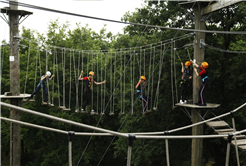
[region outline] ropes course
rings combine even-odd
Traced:
[[[143,115],[146,107],[142,101],[141,106],[137,105],[140,98],[136,98],[135,84],[140,76],[141,79],[142,74],[147,77],[144,87],[140,83],[141,92],[140,97],[145,94],[149,97],[151,102],[147,102],[149,108],[147,112],[157,111],[159,102],[160,85],[164,62],[168,61],[165,55],[170,51],[170,61],[172,101],[173,108],[178,101],[178,94],[176,65],[178,60],[182,62],[178,52],[179,49],[186,49],[188,58],[191,59],[188,46],[176,48],[179,41],[193,36],[194,34],[187,34],[177,37],[178,31],[175,35],[174,38],[159,42],[137,47],[146,28],[147,27],[194,32],[233,34],[246,34],[246,32],[224,31],[216,31],[185,29],[174,28],[135,23],[131,23],[87,16],[50,9],[22,3],[17,5],[41,10],[88,18],[140,26],[145,26],[140,38],[136,46],[122,49],[98,50],[81,50],[47,45],[45,49],[45,72],[52,71],[56,74],[57,80],[53,79],[49,87],[49,79],[47,82],[47,92],[42,87],[42,105],[55,106],[64,111],[69,111],[73,110],[77,113],[86,113],[91,112],[91,115],[101,115],[97,123],[96,127],[63,119],[21,108],[1,102],[2,105],[9,108],[14,108],[32,114],[89,129],[94,130],[93,133],[87,133],[91,136],[79,160],[77,165],[79,165],[82,158],[94,135],[107,136],[114,136],[98,164],[100,164],[116,136],[127,138],[130,140],[139,139],[166,139],[166,151],[168,154],[168,139],[212,138],[216,138],[227,137],[229,139],[234,136],[246,132],[245,129],[236,133],[235,126],[232,135],[186,136],[152,136],[159,134],[166,134],[178,131],[199,125],[227,115],[229,115],[229,113],[206,120],[202,116],[203,121],[198,123],[167,131],[138,133],[121,133],[119,132],[129,115],[136,115],[136,111],[142,107]],[[111,116],[118,113],[122,116],[126,114],[117,132],[97,127],[106,111]],[[89,108],[85,109],[83,97],[84,86],[85,78],[89,81],[89,85],[84,88],[91,88],[91,103]],[[41,48],[36,49],[36,58],[34,86],[34,92],[35,90],[38,69],[37,68],[39,63],[41,83],[43,75],[41,65],[44,60],[40,57]],[[46,127],[30,124],[1,117],[4,120],[29,126],[60,133],[67,134],[67,131],[58,130]],[[31,50],[31,40],[29,40],[26,73],[24,89],[24,95],[26,91]],[[230,53],[246,53],[246,51],[232,51],[220,49],[209,45],[203,42],[202,46],[218,51]],[[128,165],[130,164],[131,156],[131,147],[129,144],[128,151]],[[15,5],[17,3],[6,0],[1,2]],[[235,112],[245,106],[245,103],[239,107],[231,112]],[[190,116],[186,108],[181,108],[186,115]],[[72,94],[75,94],[76,101],[72,101]],[[86,76],[81,78],[84,69],[86,72]],[[95,133],[95,131],[104,132],[108,134]],[[84,80],[81,84],[81,88],[79,88],[80,80]],[[83,133],[75,133],[78,135],[87,135]],[[105,84],[103,85],[94,87],[94,83],[96,85]],[[90,81],[91,72],[94,72]],[[167,155],[167,163],[169,163],[169,158]],[[60,96],[63,100],[61,105]],[[154,15],[154,11],[149,19]],[[68,76],[66,71],[70,71]],[[156,78],[154,82],[154,77],[158,78],[156,82]],[[62,83],[62,88],[58,85]],[[57,86],[57,96],[55,91]],[[1,77],[2,71],[3,63],[1,69]],[[102,81],[107,79],[106,83]],[[31,102],[36,100],[27,100]],[[49,64],[51,59],[52,65]],[[79,102],[79,96],[80,98],[81,105]],[[80,70],[82,74],[79,76]],[[74,81],[72,78],[74,73]],[[44,92],[46,96],[44,100]],[[54,99],[58,99],[57,103]],[[232,143],[228,141],[228,145]],[[100,79],[102,82],[97,82]],[[66,96],[68,93],[68,100]],[[146,63],[146,57],[148,58]]]

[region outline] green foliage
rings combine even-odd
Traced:
[[[180,36],[186,33],[171,30],[129,25],[124,28],[124,34],[114,35],[106,30],[106,24],[98,34],[91,29],[78,23],[74,30],[69,29],[69,22],[61,24],[58,19],[49,23],[47,37],[37,32],[24,27],[22,35],[24,39],[19,43],[28,47],[20,47],[20,92],[32,93],[39,81],[41,76],[48,70],[55,74],[54,80],[49,83],[50,100],[55,104],[54,108],[40,105],[43,99],[41,91],[35,95],[35,103],[28,103],[24,107],[33,110],[58,117],[111,130],[130,133],[135,132],[165,131],[191,124],[190,120],[178,109],[173,110],[171,80],[172,76],[170,70],[171,58],[175,59],[176,81],[175,83],[178,87],[181,67],[179,59],[171,53],[169,45],[165,45],[166,50],[161,71],[158,110],[144,116],[140,114],[142,104],[131,91],[138,81],[140,74],[146,76],[149,82],[144,90],[146,94],[150,94],[152,108],[155,98],[156,88],[158,84],[160,58],[163,56],[164,47],[156,46],[150,47],[146,45],[173,38],[175,35]],[[244,70],[245,55],[237,54],[223,53],[206,48],[206,60],[209,64],[209,88],[206,93],[207,102],[220,103],[221,107],[214,112],[218,115],[234,109],[245,102],[246,95],[244,86],[246,82]],[[22,165],[30,166],[41,165],[68,165],[68,143],[66,135],[24,126],[21,129],[22,151]],[[84,150],[85,152],[81,161],[80,165],[97,165],[106,151],[108,146],[113,141],[102,161],[100,165],[125,165],[127,154],[127,139],[119,137],[99,137],[75,136],[73,142],[73,165],[77,164]],[[173,27],[194,28],[193,20],[190,16],[195,11],[191,10],[187,11],[179,7],[177,2],[165,2],[149,1],[133,13],[127,12],[121,19],[125,21],[147,24]],[[134,143],[132,151],[132,165],[166,165],[166,159],[165,140],[137,139]],[[245,17],[246,12],[245,3],[240,3],[215,12],[206,22],[207,30],[245,31]],[[95,71],[95,81],[100,82],[106,79],[106,84],[93,87],[94,110],[105,111],[106,115],[102,117],[78,114],[73,111],[77,109],[76,100],[76,85],[78,85],[78,98],[79,108],[81,108],[81,101],[85,101],[83,82],[76,82],[82,69],[87,77],[88,71]],[[245,35],[206,34],[206,43],[227,50],[245,50]],[[169,140],[170,165],[190,165],[191,140]],[[215,166],[225,164],[226,141],[219,139],[204,139],[204,164],[211,158],[215,159]],[[21,120],[26,122],[54,128],[66,131],[85,132],[92,132],[92,131],[75,126],[62,123],[28,114],[22,113]],[[1,121],[2,146],[2,158],[8,161],[9,153],[9,122]],[[9,48],[4,46],[4,62],[1,91],[5,92],[9,91]],[[235,117],[238,130],[243,130],[246,122],[245,107],[236,113]],[[193,38],[186,38],[175,43],[175,48],[181,48],[185,45],[193,42]],[[190,60],[186,49],[177,49],[178,54],[183,62]],[[236,165],[235,150],[231,151],[230,165]],[[173,134],[182,135],[191,135],[191,128]],[[2,117],[9,117],[9,109],[2,107]],[[58,109],[58,105],[72,108],[70,112],[65,112]],[[245,153],[240,152],[241,165],[245,164]],[[204,126],[204,134],[213,134],[212,130]],[[114,107],[115,116],[107,116]],[[118,115],[123,108],[125,112],[125,116]],[[134,103],[133,110],[134,116],[130,115],[132,111],[132,102]],[[223,119],[230,123],[230,116]],[[189,48],[192,57],[193,48]],[[125,48],[136,48],[129,51]],[[92,50],[90,51],[76,51],[78,50]],[[189,11],[190,15],[184,16]],[[124,99],[121,94],[126,94]],[[88,111],[93,106],[88,106]],[[119,49],[118,53],[113,49]],[[91,141],[87,148],[87,142]],[[63,97],[66,99],[64,104]]]

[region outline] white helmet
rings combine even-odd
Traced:
[[[47,71],[46,74],[49,78],[51,76],[51,72],[49,71]]]

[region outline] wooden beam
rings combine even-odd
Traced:
[[[234,1],[230,0],[221,0],[217,2],[207,6],[208,7],[204,7],[202,10],[202,15],[205,15],[210,13],[221,9],[234,4],[244,1],[242,0],[232,0]]]

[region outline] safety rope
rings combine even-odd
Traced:
[[[66,108],[65,101],[65,60],[66,50],[64,49],[62,58],[63,60],[63,108]]]
[[[174,57],[174,77],[175,81],[174,81],[176,92],[176,101],[178,104],[178,97],[177,84],[177,80],[176,67],[176,58],[175,53],[177,52],[175,46],[176,46],[176,42],[174,40],[174,50],[173,51],[174,55],[173,53]]]
[[[123,83],[124,87],[124,92],[122,93],[123,97],[123,102],[122,100],[123,104],[123,114],[125,114],[125,108],[126,98],[125,100],[126,94],[126,88],[125,81],[126,77],[125,79],[125,73],[123,73],[123,74],[124,79],[123,77],[124,80],[123,81],[124,85]],[[124,54],[124,67],[126,63],[126,51]],[[123,72],[123,70],[121,71]]]
[[[151,101],[150,99],[151,103],[151,107],[148,109],[153,109],[153,92],[154,86],[153,88],[154,82],[154,76],[152,76],[152,83],[151,87],[152,85],[151,92]],[[155,50],[155,46],[154,48],[154,52],[153,55],[154,53],[153,61],[152,72],[154,70],[155,66],[155,57],[156,55]],[[148,95],[148,97],[149,97],[149,96]],[[149,104],[149,103],[148,102],[148,104]]]
[[[114,72],[114,86],[112,87],[115,87],[116,77],[115,75],[117,66],[115,65],[117,64],[116,61],[116,51],[115,54],[115,59]],[[115,94],[113,92],[113,114],[114,112],[114,104],[115,98]]]
[[[29,40],[29,44],[28,55],[27,66],[26,71],[27,69],[26,74],[26,76],[24,90],[24,94],[25,96],[26,88],[27,81],[28,71],[29,63],[30,53],[31,45],[30,47],[31,42]]]
[[[48,62],[49,54],[48,56],[49,52],[49,49],[48,51],[49,47],[50,46],[47,46],[46,59],[46,69],[45,74],[48,70]],[[46,100],[50,101],[50,97],[49,88],[49,80],[47,80],[47,87],[48,95],[48,99]],[[46,79],[46,78],[45,77],[45,79]]]
[[[91,91],[92,95],[91,93],[92,97],[91,102],[91,110],[95,110],[93,108],[93,100],[94,102],[93,97],[93,85],[94,77],[93,75],[91,82],[92,90]],[[94,73],[93,66],[93,62],[94,64],[93,57],[93,52],[91,52],[92,56],[91,61],[92,61],[92,65],[91,63],[92,67],[91,68]]]
[[[148,77],[149,75],[148,81],[151,77],[150,78],[151,73],[151,68],[152,64],[151,66],[152,60],[151,62],[152,58],[152,44],[150,50],[150,54],[149,67],[149,73]],[[150,96],[150,92],[149,94],[150,90],[150,85],[148,85],[148,94],[147,92],[148,96]],[[145,86],[146,88],[146,83]]]
[[[98,115],[98,110],[99,110],[98,106],[99,104],[98,100],[99,96],[99,89],[97,85],[97,108],[96,112]],[[97,77],[99,80],[99,76],[98,63],[98,53],[96,54],[97,56],[96,55],[97,61],[97,73],[98,77]]]
[[[84,92],[83,87],[83,82],[81,85],[81,109],[83,106],[83,90]],[[82,61],[81,66],[81,70],[85,69],[83,67],[83,52],[84,54],[83,50],[81,56]],[[87,71],[88,71],[88,70],[87,69]],[[85,111],[85,110],[84,109],[84,111]]]
[[[76,72],[77,73],[76,71],[76,66],[75,68],[76,64],[75,66],[76,62],[75,64],[74,50],[73,52],[73,57],[74,71],[75,81],[76,95],[76,104],[75,109],[76,111],[79,110],[78,95],[78,80]]]
[[[112,67],[112,51],[111,49],[110,58],[110,64],[111,62],[110,68],[111,72],[110,70],[110,95],[114,95],[112,93],[112,85],[113,87],[112,82],[113,79],[112,74],[113,76]],[[114,113],[112,111],[112,99],[110,102],[110,114]]]
[[[103,96],[102,98],[103,94],[103,90],[101,87],[101,98],[100,96],[101,100],[101,108],[100,113],[102,116],[103,112],[103,107],[104,109],[103,104]],[[101,56],[101,67],[100,65],[101,74],[100,78],[102,81],[103,72],[102,74],[103,68],[103,63],[102,65],[103,58],[103,54],[104,53],[100,52]]]
[[[52,82],[52,99],[51,104],[54,104],[54,90],[55,78]],[[53,61],[53,75],[55,72],[55,55],[57,54],[57,50],[55,49],[54,48]]]
[[[56,64],[57,74],[56,78],[57,76],[57,80],[58,94],[58,101],[59,107],[58,107],[59,109],[61,105],[60,102],[60,96],[59,83],[59,77],[58,64],[58,60],[57,59],[58,59],[57,55],[57,51],[55,56],[56,56]],[[63,54],[63,48],[62,50],[62,56]],[[63,64],[63,59],[62,62]]]
[[[39,48],[37,48],[36,53],[36,62],[35,75],[34,84],[34,88],[33,93],[35,90],[36,86],[37,72],[38,58],[39,53],[40,54]],[[33,98],[34,100],[34,95]]]
[[[171,82],[172,96],[172,103],[174,108],[174,101],[173,88],[173,61],[172,63],[173,59],[173,55],[172,57],[173,53],[173,41],[171,44]]]

